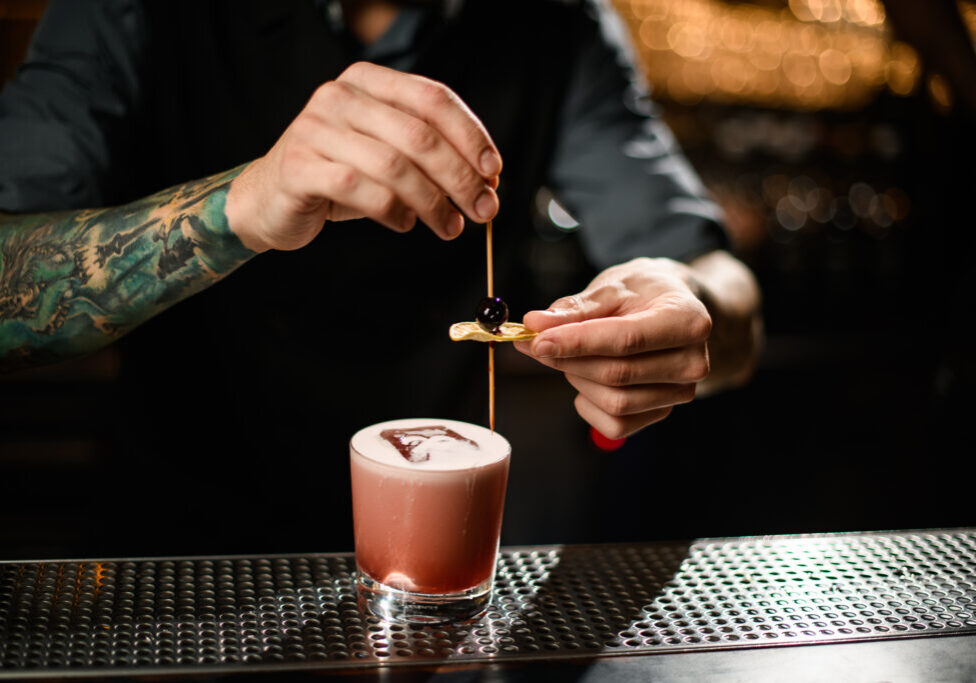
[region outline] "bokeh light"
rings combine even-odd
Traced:
[[[887,86],[894,94],[905,96],[915,91],[921,76],[921,66],[913,48],[892,39],[882,4],[877,0],[790,0],[778,8],[769,4],[727,3],[717,0],[615,0],[617,7],[630,24],[644,71],[657,96],[688,105],[705,100],[800,110],[856,109],[868,102]],[[963,14],[968,24],[976,31],[976,12],[967,7]],[[929,88],[938,103],[946,98],[937,83]]]

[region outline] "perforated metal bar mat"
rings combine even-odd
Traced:
[[[395,626],[363,613],[357,604],[352,554],[0,563],[0,679],[32,672],[62,676],[310,668],[323,669],[522,660],[848,641],[941,634],[976,633],[976,529],[938,531],[699,540],[690,544],[658,544],[507,548],[500,557],[494,597],[488,613],[471,623],[440,627]]]

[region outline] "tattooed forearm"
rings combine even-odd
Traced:
[[[29,215],[0,215],[0,372],[61,359],[98,349],[172,304],[211,285],[254,255],[228,228],[223,208],[229,183],[242,169],[238,169],[171,188],[124,206],[103,209]]]

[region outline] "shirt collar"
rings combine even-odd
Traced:
[[[427,9],[411,6],[405,6],[399,10],[395,19],[383,34],[372,43],[364,46],[361,57],[366,60],[380,62],[391,60],[411,50],[415,45],[415,39],[421,26],[427,15]]]
[[[415,3],[403,2],[393,23],[376,41],[368,45],[361,45],[347,28],[341,2],[337,0],[315,0],[315,4],[322,12],[330,30],[334,35],[343,37],[353,52],[351,56],[356,59],[366,60],[403,71],[410,71],[418,49],[418,37],[428,22],[439,17],[445,24],[454,19],[462,11],[465,0],[433,0],[427,3]]]

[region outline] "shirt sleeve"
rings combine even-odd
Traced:
[[[24,61],[0,94],[0,211],[14,213],[113,205],[121,190],[109,181],[109,168],[124,167],[126,151],[131,148],[133,124],[131,115],[139,98],[138,74],[143,33],[141,12],[135,0],[51,0],[34,34]]]
[[[657,118],[636,73],[624,23],[606,6],[595,5],[579,48],[563,106],[549,178],[554,194],[581,226],[582,245],[593,262],[601,268],[640,256],[663,256],[687,261],[709,251],[729,246],[718,206],[708,198],[705,188],[681,152],[668,127]]]

